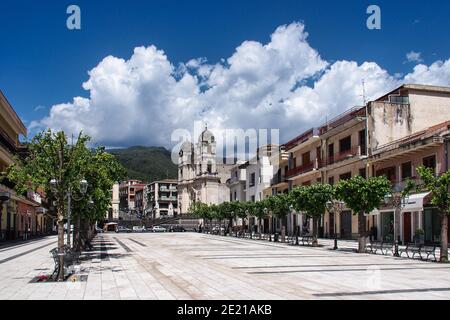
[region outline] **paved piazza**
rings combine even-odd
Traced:
[[[263,241],[241,239],[192,233],[143,233],[139,234],[102,234],[96,238],[94,250],[85,254],[78,275],[85,280],[66,283],[29,283],[32,279],[41,274],[48,274],[54,265],[49,250],[56,246],[56,236],[49,237],[27,243],[0,248],[0,299],[450,299],[450,265],[377,255],[357,254],[345,249],[357,246],[351,242],[340,242],[341,250],[331,251],[332,241],[320,240],[325,246],[320,248],[296,247]]]

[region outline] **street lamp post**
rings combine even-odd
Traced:
[[[88,186],[88,182],[84,179],[82,179],[79,184],[80,191],[82,195],[82,197],[78,198],[72,195],[72,188],[70,185],[64,197],[67,198],[68,205],[67,224],[67,245],[70,249],[71,245],[70,235],[71,233],[71,225],[70,221],[71,217],[71,205],[72,199],[76,201],[81,201],[86,193],[87,191]],[[56,195],[57,193],[57,187],[59,183],[57,179],[51,179],[50,183],[52,190]]]
[[[405,206],[408,202],[408,196],[403,197],[401,193],[397,189],[394,193],[388,194],[384,197],[384,201],[386,205],[392,205],[395,209],[393,222],[394,226],[393,230],[394,236],[393,234],[394,240],[394,256],[399,257],[400,255],[398,251],[399,242],[400,234],[400,230],[396,230],[400,227],[400,215],[401,211]]]
[[[336,223],[336,218],[339,213],[343,210],[345,204],[343,201],[333,200],[334,201],[329,201],[326,203],[326,207],[329,213],[333,213],[334,217],[334,245],[333,250],[337,250],[338,248],[337,240]]]

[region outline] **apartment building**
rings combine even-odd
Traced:
[[[173,217],[178,215],[178,190],[177,192],[178,180],[167,179],[166,180],[156,181],[150,184],[148,188],[148,210],[152,213],[152,217],[155,219],[166,217]]]
[[[450,120],[450,88],[420,85],[403,85],[375,100],[370,102],[365,106],[355,107],[332,119],[319,127],[308,130],[283,145],[280,149],[284,154],[288,153],[288,159],[276,159],[279,163],[269,188],[264,191],[265,196],[288,191],[297,186],[323,182],[334,185],[343,179],[347,179],[359,175],[365,177],[375,176],[383,174],[391,178],[394,185],[409,175],[415,176],[415,168],[421,164],[435,166],[437,172],[443,172],[446,167],[444,135],[446,128],[446,120]],[[395,225],[402,241],[410,240],[413,231],[418,228],[424,228],[430,241],[437,239],[438,221],[431,213],[434,209],[424,208],[415,211],[408,207],[402,211],[401,217],[397,217]],[[344,239],[356,238],[358,230],[357,217],[345,207],[339,215],[327,213],[320,222],[319,236],[331,237],[335,234]],[[375,232],[375,237],[385,237],[392,233],[393,208],[384,208],[368,215],[367,226]],[[299,226],[308,224],[307,219],[300,214],[294,213],[287,216],[287,232],[291,233],[299,230]],[[417,199],[416,203],[426,203],[424,195],[415,195],[410,199]],[[405,141],[414,142],[414,147],[405,145]]]
[[[378,147],[373,150],[373,155],[370,160],[370,165],[375,176],[385,175],[392,183],[395,190],[399,191],[404,188],[406,179],[413,179],[420,185],[420,180],[417,176],[416,167],[423,166],[432,168],[436,174],[441,174],[449,170],[449,163],[448,150],[450,139],[450,121],[446,121],[403,138]],[[375,239],[397,239],[405,243],[412,241],[416,230],[420,229],[424,231],[425,241],[430,242],[439,242],[441,233],[439,212],[430,203],[429,192],[414,194],[407,198],[403,206],[397,211],[393,207],[383,206],[368,215],[368,228],[373,228]],[[450,233],[448,235],[450,241]]]
[[[137,180],[127,180],[129,181],[122,182],[119,187],[119,205],[120,211],[130,212],[136,210],[136,192],[145,188],[146,184],[141,181]]]
[[[227,181],[227,185],[230,190],[230,201],[246,201],[246,184],[247,178],[246,171],[247,163],[241,163],[243,162],[237,164],[231,168],[230,173],[231,177]]]
[[[120,204],[120,195],[119,197],[120,191],[120,184],[116,182],[113,186],[111,194],[112,194],[112,199],[110,207],[108,211],[108,219],[112,221],[118,220],[119,218]]]
[[[24,194],[18,194],[13,190],[14,184],[6,179],[0,180],[0,240],[7,240],[20,239],[50,231],[47,222],[52,220],[47,211],[42,205],[41,196],[33,192],[29,192]],[[19,137],[21,135],[26,136],[27,131],[24,125],[2,92],[0,90],[0,172],[4,172],[8,167],[14,163],[14,156],[26,154],[26,149],[20,144]]]

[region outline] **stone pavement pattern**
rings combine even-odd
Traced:
[[[316,248],[291,246],[271,242],[207,235],[195,233],[138,233],[134,234],[101,234],[96,239],[93,251],[84,254],[79,274],[87,276],[87,281],[63,283],[29,283],[32,279],[40,274],[50,274],[54,265],[49,251],[57,245],[55,236],[9,247],[0,247],[0,299],[226,299],[259,299],[263,300],[280,299],[450,299],[450,265],[441,264],[388,256],[352,253],[348,250],[331,251],[332,241],[321,240],[325,247]],[[356,244],[341,242],[351,248]]]

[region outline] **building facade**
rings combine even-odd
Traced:
[[[194,202],[200,202],[210,204],[219,204],[229,200],[230,196],[229,186],[227,184],[233,164],[224,164],[217,160],[215,136],[209,130],[205,129],[198,138],[198,143],[185,142],[181,147],[179,154],[178,171],[178,207],[180,214],[188,214],[191,206]]]
[[[178,209],[178,190],[177,192],[178,180],[167,179],[160,181],[156,181],[152,183],[148,186],[148,210],[151,214],[153,219],[157,219],[161,218],[177,216],[179,212]]]
[[[279,165],[272,179],[271,186],[264,191],[265,196],[289,191],[296,186],[307,185],[315,183],[328,183],[333,185],[344,179],[348,179],[357,176],[367,177],[385,175],[391,180],[395,188],[401,188],[405,178],[416,176],[415,168],[420,165],[434,167],[437,173],[445,172],[448,168],[448,158],[446,137],[448,126],[446,120],[450,120],[450,88],[420,85],[403,85],[364,106],[353,108],[318,127],[308,130],[280,147],[280,155],[285,154],[284,158],[277,158]],[[394,216],[394,208],[381,208],[369,214],[367,220],[367,226],[374,238],[391,240],[394,236],[404,242],[411,240],[416,229],[424,229],[427,238],[431,243],[439,238],[439,223],[434,210],[427,203],[426,194],[411,196],[411,201],[420,205],[415,207],[411,204],[406,205],[398,216]],[[357,217],[347,207],[342,212],[336,215],[328,213],[320,220],[319,236],[330,237],[336,235],[343,239],[352,239],[357,237],[358,230]],[[287,216],[287,233],[302,232],[300,226],[306,226],[310,230],[310,222],[300,213],[293,212]]]
[[[136,192],[145,189],[146,184],[141,181],[137,180],[127,180],[129,181],[122,182],[119,187],[119,205],[120,211],[131,212],[136,210]]]
[[[43,196],[33,192],[29,192],[24,194],[18,194],[13,190],[14,184],[6,179],[0,180],[0,240],[25,239],[29,237],[50,232],[48,225],[48,221],[52,219],[48,214],[48,210],[44,207],[45,201],[42,201]],[[26,148],[21,145],[19,139],[20,135],[26,136],[27,130],[2,92],[0,90],[0,172],[5,172],[8,167],[14,163],[14,156],[21,156],[26,152]]]

